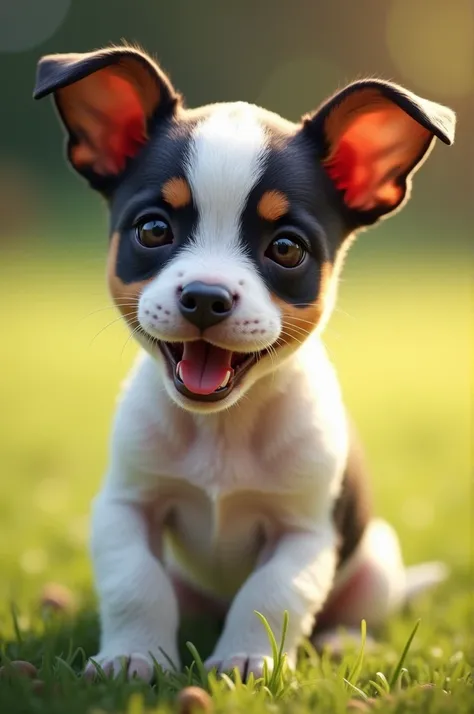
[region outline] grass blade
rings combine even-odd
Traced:
[[[208,689],[208,675],[207,671],[197,650],[193,643],[189,642],[186,642],[186,646],[192,655],[196,664],[196,668],[203,688]]]
[[[274,635],[268,622],[262,613],[258,612],[259,611],[254,611],[261,621],[265,629],[271,646],[274,663],[276,663],[278,656],[278,646]]]
[[[289,619],[289,613],[285,609],[283,616],[283,623],[282,628],[281,641],[278,656],[279,663],[282,659],[284,654],[283,649],[284,651],[284,646],[288,629]]]
[[[416,623],[408,639],[398,663],[393,673],[389,683],[390,691],[394,687],[399,677],[401,672],[407,655],[413,640],[419,627],[421,620],[419,619]]]
[[[236,686],[230,677],[225,673],[221,673],[220,677],[223,682],[225,682],[225,683],[230,691],[234,691],[236,690]]]
[[[362,619],[361,624],[361,645],[359,653],[351,671],[348,676],[347,679],[351,684],[358,679],[361,671],[364,657],[365,650],[367,629],[366,626],[366,621]]]
[[[386,694],[390,692],[390,685],[386,677],[383,673],[379,671],[379,672],[376,673],[376,675],[380,680],[383,688]]]
[[[369,699],[369,697],[359,688],[351,683],[348,679],[344,679],[343,681],[355,692],[365,701]]]
[[[283,677],[283,672],[286,661],[286,657],[284,650],[289,621],[289,615],[288,611],[284,611],[280,645],[278,646],[276,639],[268,622],[264,615],[257,611],[254,611],[261,621],[264,626],[271,646],[273,662],[273,667],[270,673],[268,664],[265,659],[263,669],[263,680],[266,687],[272,692],[273,696],[278,696],[284,690]]]
[[[179,671],[177,666],[176,665],[165,651],[160,647],[160,649],[159,647],[161,653],[165,658],[172,669],[173,671],[177,673]],[[152,658],[152,654],[150,651],[149,654]]]
[[[12,602],[11,607],[11,612],[12,620],[16,638],[18,643],[21,644],[23,643],[23,639],[20,628],[18,620],[18,615],[17,610],[14,604]]]
[[[372,679],[368,681],[380,696],[385,696],[387,693],[386,689],[382,685]]]

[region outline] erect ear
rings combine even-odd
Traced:
[[[455,129],[455,113],[448,108],[419,97],[397,85],[379,80],[363,80],[355,82],[333,96],[313,114],[303,118],[304,130],[311,133],[322,148],[320,158],[330,177],[341,194],[345,205],[351,213],[357,225],[367,225],[400,206],[409,193],[411,178],[427,156],[436,136],[447,145],[453,144]]]
[[[128,160],[135,156],[147,139],[150,120],[157,116],[173,113],[179,98],[168,79],[151,58],[137,49],[126,47],[115,47],[84,54],[56,54],[43,57],[38,64],[34,98],[39,99],[53,92],[60,116],[68,134],[68,157],[75,169],[88,178],[93,187],[101,188],[113,177],[117,177],[124,169]]]

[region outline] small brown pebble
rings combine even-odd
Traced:
[[[369,711],[371,707],[367,701],[359,699],[351,699],[347,704],[347,711],[354,712],[360,711],[363,712]]]
[[[211,698],[206,691],[196,686],[188,686],[180,691],[177,698],[178,708],[179,714],[199,714],[202,712],[206,714],[213,711],[213,703]]]
[[[40,603],[42,608],[58,611],[66,611],[72,609],[74,602],[74,598],[72,593],[69,589],[62,585],[57,583],[49,583],[43,587]]]
[[[19,675],[27,677],[34,679],[38,673],[36,667],[29,662],[20,660],[16,660],[0,668],[0,677],[7,677],[11,674],[13,670]]]
[[[45,682],[42,680],[38,679],[34,679],[31,684],[33,692],[37,694],[42,694],[44,690],[45,686]]]
[[[31,687],[33,692],[38,695],[43,695],[46,689],[48,694],[57,695],[61,693],[61,685],[57,682],[50,682],[47,686],[47,683],[43,680],[38,679],[34,679],[31,683]]]

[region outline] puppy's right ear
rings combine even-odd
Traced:
[[[118,178],[125,168],[128,160],[134,158],[148,139],[148,132],[151,120],[173,114],[180,99],[167,77],[149,56],[137,49],[126,47],[115,47],[84,54],[56,54],[43,57],[38,63],[34,98],[39,99],[53,93],[59,114],[68,136],[67,150],[69,159],[74,168],[87,179],[94,188],[104,189]]]

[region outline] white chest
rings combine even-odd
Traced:
[[[196,570],[208,579],[230,582],[252,567],[265,544],[271,543],[284,530],[314,528],[319,518],[325,517],[338,490],[346,457],[347,441],[345,417],[336,382],[326,379],[318,395],[312,392],[300,371],[296,371],[288,389],[269,389],[268,384],[256,385],[252,395],[225,413],[212,415],[189,414],[170,404],[156,380],[156,375],[145,362],[132,380],[119,407],[112,446],[112,457],[106,488],[151,506],[156,526],[166,525],[175,547],[175,554],[188,570]]]

